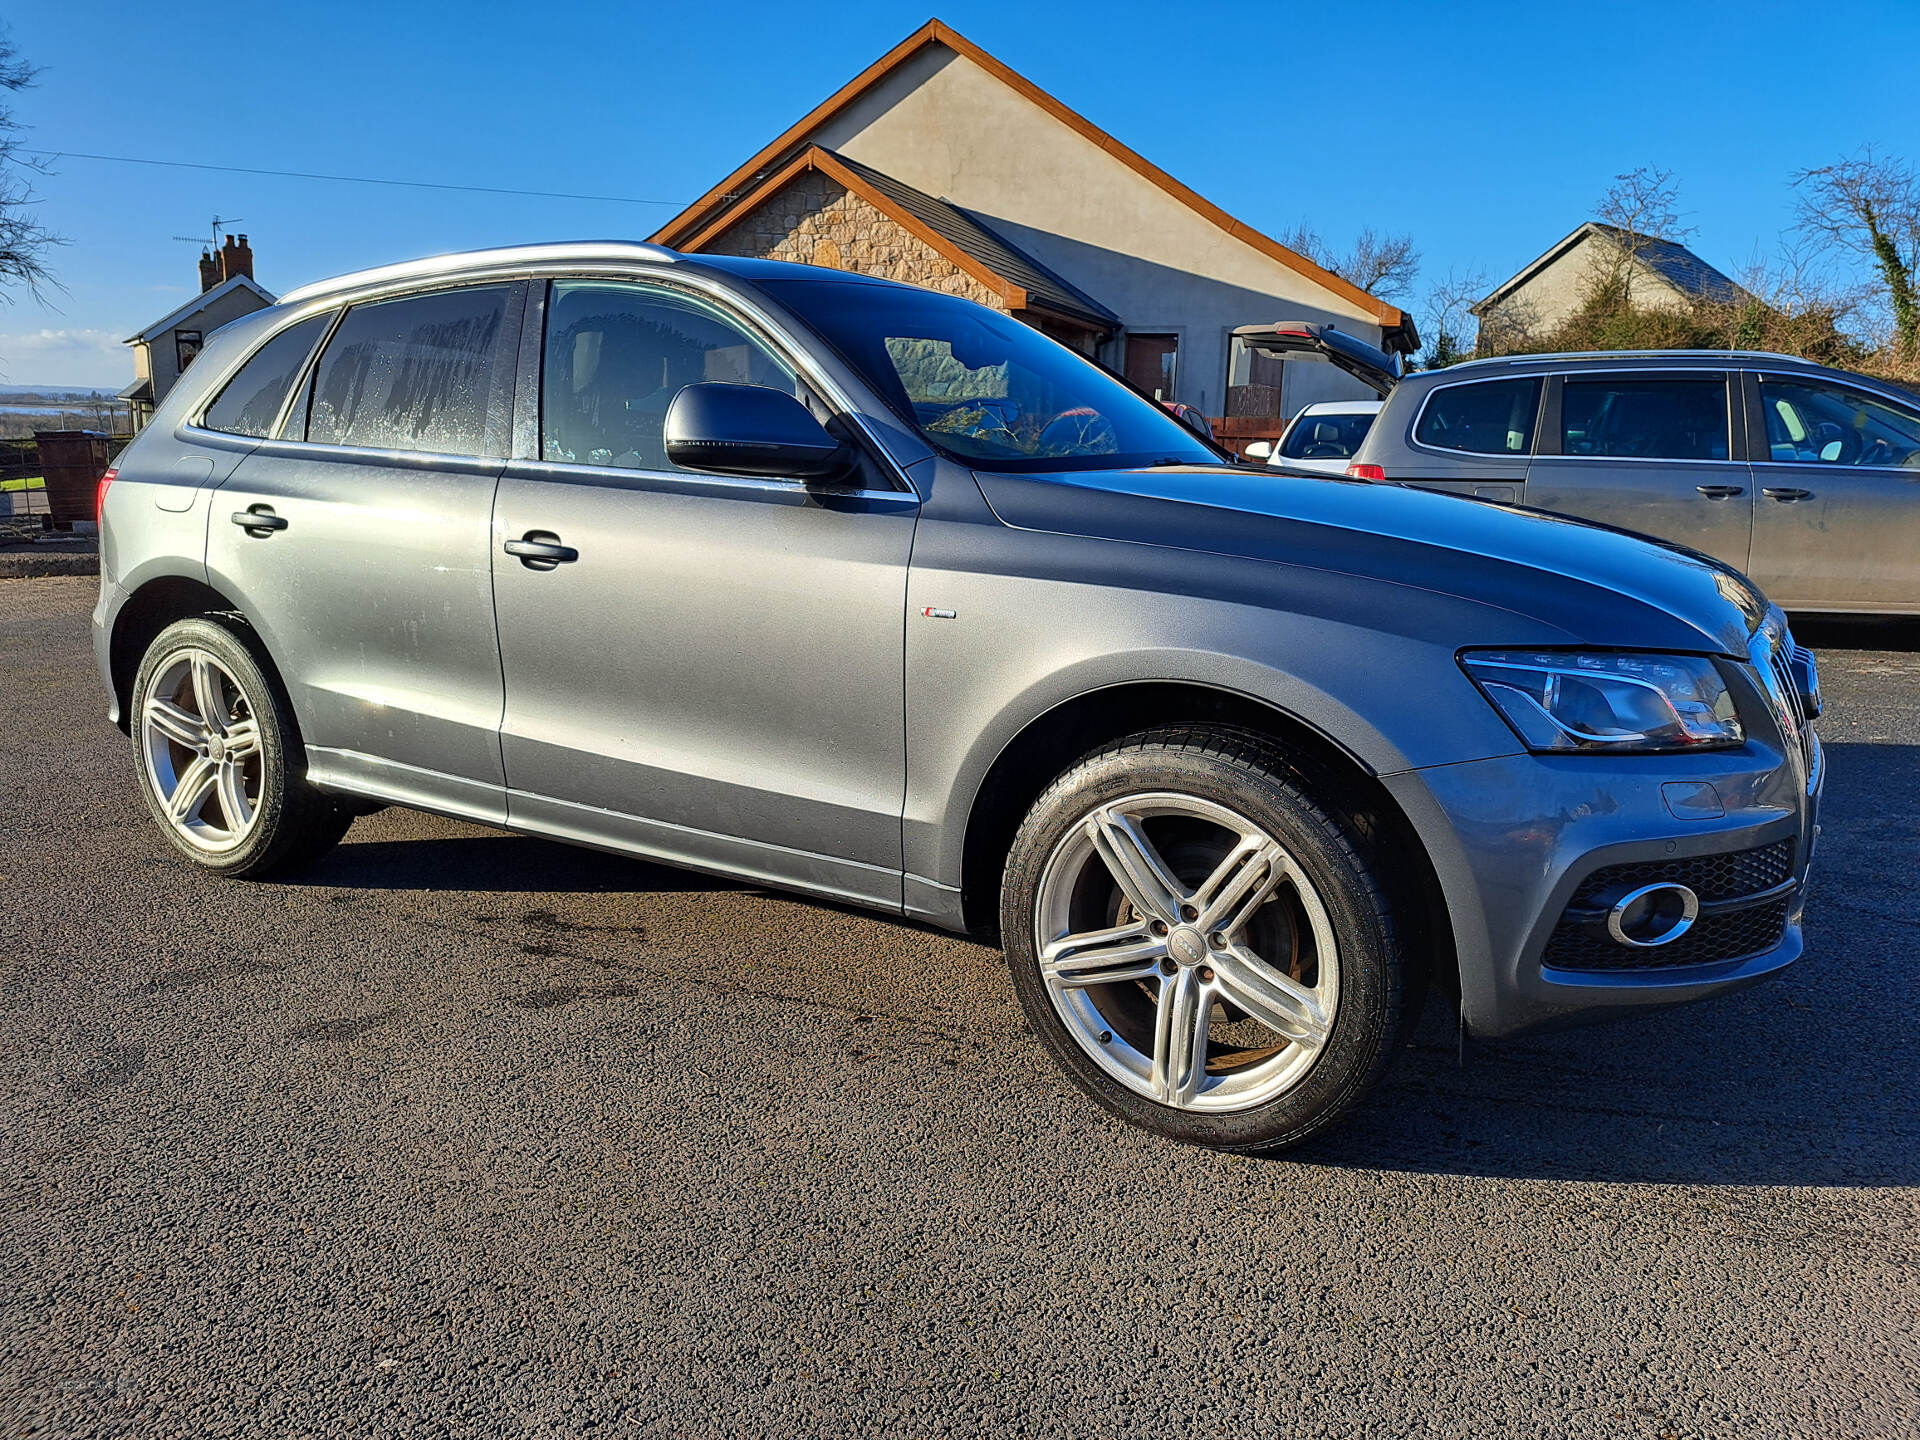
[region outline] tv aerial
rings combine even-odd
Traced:
[[[221,217],[214,215],[210,221],[211,243],[204,237],[175,236],[170,238],[176,241],[199,245],[216,253],[221,250],[223,233],[231,233],[231,227],[240,223],[244,223],[241,217]]]

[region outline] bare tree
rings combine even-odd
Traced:
[[[1802,192],[1797,229],[1820,244],[1866,258],[1875,267],[1891,318],[1896,355],[1910,361],[1920,354],[1920,294],[1916,290],[1916,268],[1920,263],[1920,187],[1910,163],[1894,158],[1877,159],[1869,146],[1854,158],[1796,173],[1792,183]]]
[[[1350,249],[1343,253],[1335,252],[1317,232],[1302,224],[1289,236],[1282,237],[1282,244],[1365,291],[1384,299],[1397,299],[1410,293],[1419,271],[1420,256],[1410,235],[1381,234],[1370,227],[1361,230]]]
[[[31,211],[37,200],[26,172],[45,172],[44,164],[23,152],[24,128],[15,120],[10,107],[0,103],[0,299],[11,299],[8,288],[23,285],[35,295],[53,280],[43,258],[50,247],[64,242],[32,218]],[[16,92],[32,85],[37,69],[21,59],[10,37],[0,33],[0,91]]]
[[[1488,292],[1489,285],[1484,272],[1477,269],[1462,272],[1450,269],[1445,277],[1429,288],[1422,306],[1428,343],[1420,362],[1423,369],[1440,369],[1469,357],[1475,352],[1475,344],[1470,334],[1474,321],[1471,308]]]
[[[1683,224],[1678,205],[1679,186],[1670,169],[1643,166],[1616,176],[1596,207],[1596,220],[1612,229],[1619,250],[1609,263],[1603,265],[1595,277],[1596,297],[1610,292],[1622,308],[1632,306],[1632,287],[1640,256],[1650,240],[1680,242],[1692,235],[1694,228]]]

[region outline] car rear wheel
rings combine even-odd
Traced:
[[[1272,743],[1250,731],[1178,728],[1130,736],[1085,757],[1057,779],[1032,807],[1011,849],[1002,890],[1002,936],[1027,1018],[1061,1066],[1100,1103],[1127,1120],[1180,1141],[1239,1151],[1272,1151],[1296,1144],[1337,1121],[1376,1084],[1402,1031],[1405,966],[1387,900],[1358,833],[1315,795]]]
[[[352,822],[351,812],[306,784],[304,753],[290,708],[247,644],[232,629],[212,619],[191,619],[167,627],[149,647],[133,686],[132,727],[140,787],[151,813],[175,849],[201,868],[233,876],[260,875],[309,860],[338,841]]]

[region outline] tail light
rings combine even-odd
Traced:
[[[1348,466],[1345,472],[1347,477],[1371,481],[1384,482],[1387,477],[1383,467],[1376,465],[1355,463]]]
[[[104,512],[104,505],[108,490],[117,475],[117,470],[111,468],[105,471],[97,483],[96,494],[96,525],[102,521]]]

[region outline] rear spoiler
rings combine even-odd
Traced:
[[[1250,348],[1268,355],[1323,359],[1354,377],[1384,398],[1402,376],[1402,358],[1374,347],[1327,324],[1308,322],[1277,322],[1272,324],[1241,326],[1231,333]]]

